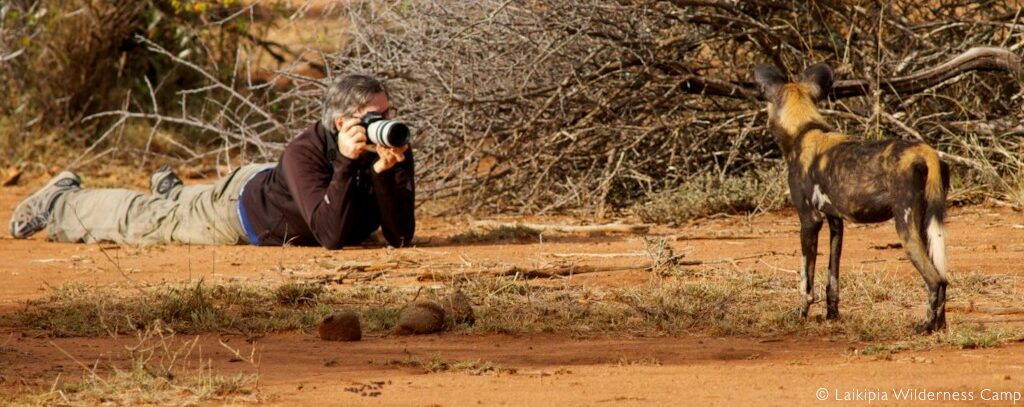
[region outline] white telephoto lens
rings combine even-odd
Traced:
[[[383,135],[385,134],[384,130],[385,120],[378,120],[369,124],[367,128],[367,134],[369,141],[373,144],[382,145],[386,145]]]
[[[394,147],[390,142],[389,138],[387,137],[390,133],[395,122],[388,120],[381,120],[380,123],[382,123],[379,136],[380,144],[391,147]]]
[[[404,124],[397,121],[382,119],[370,123],[367,127],[367,135],[369,142],[379,145],[391,147],[398,147],[409,143],[410,135],[408,127]]]

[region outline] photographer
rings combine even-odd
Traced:
[[[319,245],[332,250],[363,242],[379,227],[390,246],[400,247],[410,245],[415,228],[414,205],[414,166],[406,125],[388,120],[391,111],[386,88],[378,79],[363,75],[348,75],[332,83],[325,93],[322,118],[288,143],[279,163],[243,165],[213,184],[184,187],[178,175],[163,167],[150,177],[152,196],[125,189],[82,189],[78,175],[65,170],[16,207],[10,222],[11,236],[24,239],[46,227],[50,240],[68,242],[109,241],[132,244],[176,242],[194,244]]]

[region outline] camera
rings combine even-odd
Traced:
[[[366,130],[368,143],[392,147],[399,147],[408,144],[410,140],[410,131],[407,125],[397,121],[385,119],[381,113],[373,112],[365,114],[361,119],[361,124]]]

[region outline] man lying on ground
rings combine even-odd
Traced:
[[[412,153],[408,144],[395,147],[368,143],[364,117],[389,117],[391,111],[386,88],[381,81],[366,75],[348,75],[333,83],[325,93],[322,118],[296,137],[286,146],[279,163],[245,165],[232,171],[214,184],[184,186],[179,177],[167,167],[160,168],[150,178],[151,195],[125,189],[83,189],[76,173],[64,171],[18,205],[10,220],[10,234],[16,238],[26,238],[46,228],[50,240],[64,242],[111,242],[133,244],[183,243],[216,245],[243,244],[274,246],[285,244],[314,246],[318,245],[332,250],[361,243],[379,228],[389,244],[396,247],[409,246],[415,229],[414,206],[414,169]]]

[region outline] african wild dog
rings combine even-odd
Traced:
[[[810,306],[814,301],[813,287],[818,237],[824,219],[828,221],[830,232],[829,277],[826,290],[828,319],[838,319],[839,285],[839,262],[841,254],[844,221],[863,223],[881,222],[895,217],[896,228],[912,262],[924,279],[929,291],[929,307],[925,321],[917,327],[920,333],[945,328],[945,301],[948,282],[943,223],[949,176],[948,167],[941,161],[937,152],[923,142],[897,140],[859,141],[834,131],[817,110],[816,103],[825,98],[831,89],[833,78],[832,68],[822,63],[810,67],[801,74],[797,82],[790,82],[775,66],[759,65],[754,70],[755,80],[768,104],[769,127],[787,162],[791,198],[800,218],[802,255],[802,293],[807,297],[801,313],[806,318]]]

